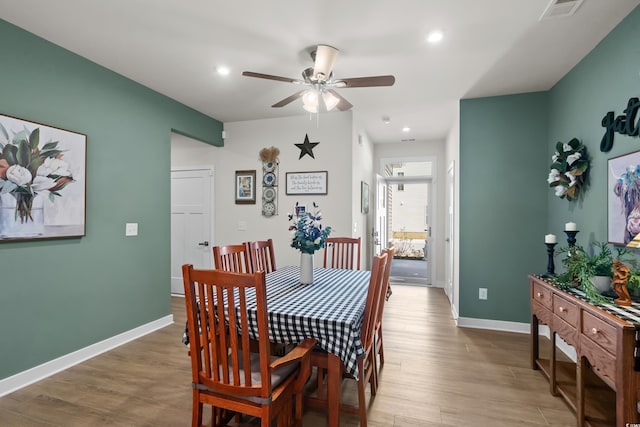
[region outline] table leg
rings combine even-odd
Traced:
[[[327,393],[329,427],[338,427],[340,423],[340,397],[341,375],[341,369],[342,363],[339,357],[331,353],[328,353],[327,380]]]

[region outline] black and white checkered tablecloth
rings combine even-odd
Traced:
[[[357,359],[364,355],[360,334],[365,303],[370,277],[370,271],[315,268],[314,273],[314,283],[309,285],[300,285],[299,280],[299,267],[287,266],[266,275],[267,289],[267,303],[270,327],[270,338],[272,342],[289,344],[299,342],[307,338],[315,338],[322,349],[339,356],[349,373],[357,377]]]
[[[306,338],[315,338],[322,349],[338,356],[346,366],[346,371],[357,378],[357,359],[365,354],[360,337],[363,314],[370,277],[370,271],[314,268],[314,284],[302,285],[299,280],[300,274],[298,266],[286,266],[266,275],[267,301],[270,341],[275,343],[292,344],[300,342]],[[250,312],[255,310],[255,294],[249,293],[247,297],[247,306],[252,330],[249,335],[253,338],[257,337],[257,322]]]

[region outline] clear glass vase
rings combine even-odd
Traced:
[[[0,238],[13,238],[36,237],[44,235],[44,197],[38,194],[30,195],[11,193],[0,194]]]

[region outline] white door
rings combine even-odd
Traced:
[[[385,180],[381,175],[377,175],[376,178],[377,183],[376,192],[375,217],[376,219],[373,240],[374,244],[374,255],[379,255],[382,249],[386,249],[388,246],[387,219],[387,184]]]
[[[213,171],[209,169],[199,169],[195,170],[175,170],[171,172],[171,293],[184,294],[181,268],[183,264],[193,264],[195,268],[213,268],[213,258],[211,246],[212,210],[212,202],[213,198],[212,189]]]

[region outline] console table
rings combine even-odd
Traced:
[[[619,307],[612,304],[597,305],[589,302],[579,289],[561,290],[548,281],[537,276],[530,275],[530,296],[532,317],[531,326],[531,363],[533,369],[540,369],[549,380],[551,394],[562,396],[576,415],[578,427],[608,425],[620,427],[639,422],[637,403],[640,397],[640,353],[637,342],[640,328],[640,305],[634,303],[631,308]],[[605,421],[587,418],[585,410],[593,402],[585,402],[591,377],[596,377],[615,393],[615,424],[610,424]],[[575,381],[558,381],[562,364],[565,368],[568,364],[557,361],[555,339],[556,335],[575,348],[578,362],[573,366]],[[539,323],[548,325],[550,331],[551,353],[548,361],[540,357]]]

